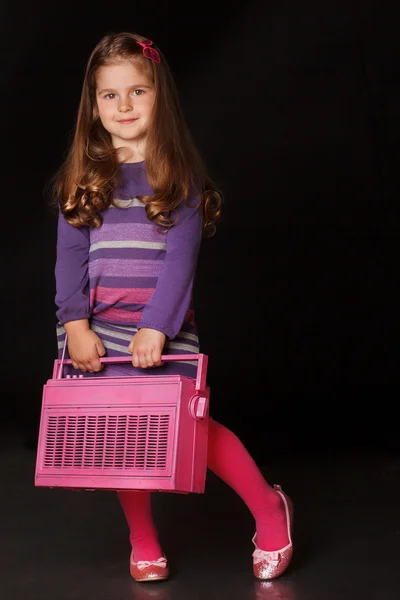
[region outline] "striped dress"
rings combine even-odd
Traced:
[[[130,356],[128,345],[139,328],[151,328],[163,332],[167,338],[163,354],[190,354],[199,352],[199,342],[194,317],[192,292],[202,233],[202,207],[198,207],[194,197],[171,214],[176,223],[167,233],[147,218],[144,205],[137,197],[152,194],[145,171],[144,162],[121,164],[122,184],[115,194],[113,205],[102,213],[103,225],[98,228],[70,226],[60,212],[58,223],[56,267],[57,338],[60,357],[65,337],[64,323],[85,318],[89,319],[92,330],[96,332],[104,344],[108,356]],[[131,364],[109,365],[100,373],[86,376],[149,375],[181,374],[195,378],[197,363],[188,357],[187,361],[172,361],[154,369],[136,369]]]

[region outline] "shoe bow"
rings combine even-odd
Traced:
[[[258,564],[262,561],[268,562],[266,563],[276,566],[279,564],[280,559],[280,555],[278,551],[269,552],[259,549],[255,549],[252,555],[254,559],[254,564]]]
[[[143,569],[149,567],[159,567],[166,568],[167,566],[167,560],[164,556],[154,561],[138,561],[136,565],[139,569]]]

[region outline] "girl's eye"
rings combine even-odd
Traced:
[[[133,94],[136,95],[140,96],[141,95],[145,92],[143,91],[145,90],[137,89],[133,91]]]
[[[110,94],[106,94],[105,97],[107,99],[112,99],[116,96],[115,95],[114,93],[108,93]]]

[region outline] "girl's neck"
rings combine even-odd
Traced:
[[[144,151],[134,150],[130,148],[122,147],[118,149],[119,158],[121,163],[138,163],[144,161]]]

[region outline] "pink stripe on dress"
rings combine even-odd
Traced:
[[[140,321],[142,317],[142,311],[132,311],[124,310],[116,308],[110,308],[106,309],[100,309],[99,314],[101,313],[101,318],[107,321],[108,320],[112,322],[131,323],[136,323]],[[94,309],[93,313],[96,314],[96,309]]]
[[[146,304],[150,299],[154,292],[154,288],[111,288],[99,286],[90,291],[90,301],[93,306],[95,298],[96,301],[108,304],[114,304],[118,302],[123,302],[131,304]]]

